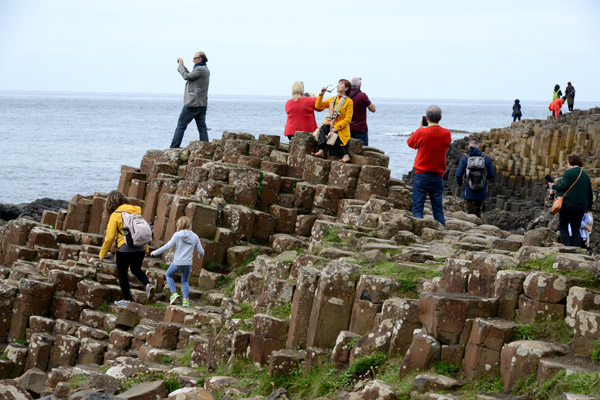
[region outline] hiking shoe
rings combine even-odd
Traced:
[[[147,301],[150,302],[154,298],[155,288],[150,284],[149,283],[146,289],[147,295]]]
[[[117,300],[119,301],[115,301],[115,304],[120,307],[125,308],[129,305],[129,302],[125,300]]]
[[[189,301],[185,300],[184,299],[182,303],[183,307],[189,307],[190,305]]]
[[[170,305],[172,305],[176,302],[179,297],[179,294],[177,293],[173,293],[170,297]]]

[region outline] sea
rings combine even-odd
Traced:
[[[97,192],[107,192],[117,188],[122,164],[138,167],[143,156],[149,149],[165,149],[169,147],[182,105],[182,95],[168,94],[148,94],[0,91],[0,203],[28,203],[43,197],[68,200],[76,194],[87,195]],[[441,125],[452,130],[453,141],[472,133],[510,126],[513,101],[484,100],[412,99],[370,98],[376,106],[376,113],[368,113],[369,145],[383,150],[390,158],[391,177],[400,178],[411,170],[416,152],[407,146],[407,138],[416,129],[428,106],[434,104],[441,107],[443,114]],[[210,140],[220,139],[223,131],[246,132],[256,135],[262,134],[281,135],[283,144],[288,142],[282,135],[287,116],[283,108],[288,96],[254,96],[210,95],[207,116]],[[529,101],[521,100],[523,118],[544,119],[549,115],[547,107],[550,101]],[[182,146],[199,139],[197,129],[193,121],[187,128]],[[575,102],[576,109],[584,109],[600,106],[600,102]],[[325,112],[316,113],[317,124],[324,120]]]

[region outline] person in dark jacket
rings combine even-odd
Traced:
[[[573,111],[574,104],[575,90],[574,86],[572,86],[571,82],[568,82],[567,87],[565,91],[565,95],[567,102],[569,111]]]
[[[559,213],[559,229],[562,243],[567,246],[581,246],[580,226],[584,213],[591,210],[593,201],[593,191],[590,178],[586,171],[583,170],[583,162],[581,156],[577,154],[570,154],[567,159],[567,169],[563,174],[561,180],[557,183],[549,182],[550,188],[555,190],[557,197],[564,196],[563,203]],[[571,228],[571,234],[569,234],[569,225]]]
[[[520,101],[519,99],[515,99],[512,109],[513,111],[512,115],[513,119],[513,122],[518,121],[516,120],[520,121],[522,116],[521,109]]]
[[[553,101],[560,97],[562,97],[562,92],[560,89],[560,85],[556,84],[553,91]]]
[[[466,202],[466,209],[467,213],[474,214],[479,217],[481,217],[484,202],[487,197],[487,181],[482,189],[475,190],[470,187],[467,181],[467,167],[469,157],[484,157],[485,163],[485,168],[487,173],[486,180],[492,180],[495,176],[495,171],[490,156],[484,155],[480,149],[480,140],[476,137],[471,137],[468,142],[469,146],[467,154],[462,156],[456,174],[456,181],[457,185],[462,186],[462,197]]]

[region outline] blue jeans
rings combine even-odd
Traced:
[[[184,133],[189,123],[194,119],[195,119],[199,133],[199,137],[200,141],[209,142],[208,137],[207,128],[205,120],[206,118],[207,106],[189,107],[184,106],[180,114],[177,125],[170,148],[179,148],[183,139]]]
[[[362,132],[351,131],[351,137],[362,141],[365,146],[368,146],[368,131]]]
[[[445,221],[442,204],[442,196],[444,188],[443,179],[441,176],[435,173],[415,173],[413,184],[412,203],[412,215],[418,218],[423,218],[424,205],[427,195],[429,193],[434,219],[439,222],[445,227]]]
[[[166,277],[169,288],[171,293],[176,293],[176,288],[175,283],[173,277],[177,272],[181,271],[182,273],[181,282],[182,286],[183,298],[189,298],[189,278],[191,271],[191,265],[179,265],[171,264],[166,273]]]

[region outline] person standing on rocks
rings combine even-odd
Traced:
[[[480,151],[480,140],[476,137],[471,137],[468,141],[469,148],[466,155],[462,155],[456,174],[456,182],[458,186],[462,186],[462,197],[466,203],[466,212],[477,216],[481,218],[481,215],[484,210],[484,202],[487,197],[487,181],[492,180],[495,176],[495,172],[491,158]]]
[[[564,103],[564,99],[559,97],[550,104],[548,108],[552,112],[552,116],[555,116],[555,119],[558,119],[560,114],[562,114],[561,109]]]
[[[105,204],[105,215],[110,216],[107,226],[105,239],[99,254],[100,261],[104,261],[103,260],[115,241],[117,250],[115,254],[119,282],[124,300],[116,300],[115,304],[121,307],[127,307],[132,299],[128,275],[129,268],[134,276],[140,280],[145,287],[148,301],[152,300],[154,296],[154,287],[150,283],[146,274],[142,269],[143,260],[149,249],[147,245],[135,247],[127,245],[126,240],[123,234],[123,212],[131,214],[141,215],[141,208],[138,206],[130,205],[126,197],[119,190],[113,190],[107,197]]]
[[[434,219],[445,226],[445,221],[442,203],[442,196],[444,188],[443,177],[446,166],[446,152],[451,143],[451,134],[449,130],[441,127],[439,123],[442,117],[442,110],[437,106],[432,105],[426,110],[425,121],[421,120],[420,126],[407,140],[408,146],[418,151],[414,163],[415,174],[413,183],[412,202],[412,214],[418,218],[423,218],[424,206],[427,194],[430,198]]]
[[[549,182],[550,189],[554,189],[558,197],[563,197],[563,204],[559,212],[559,230],[562,243],[566,246],[581,246],[580,224],[586,211],[591,211],[593,202],[593,191],[590,178],[586,171],[583,170],[583,161],[580,155],[576,154],[570,154],[567,158],[567,169],[563,174],[561,180],[557,183]]]
[[[352,89],[349,97],[353,100],[353,113],[352,120],[350,125],[351,137],[362,141],[365,146],[368,146],[367,110],[373,113],[376,111],[376,108],[365,93],[361,91],[362,79],[354,76],[351,81]]]
[[[567,102],[569,111],[573,111],[575,93],[575,89],[574,86],[572,86],[571,82],[568,82],[567,87],[565,91],[565,95]]]
[[[178,71],[186,82],[184,96],[184,105],[180,114],[177,125],[170,148],[180,148],[186,128],[191,121],[195,119],[199,134],[200,141],[209,142],[206,122],[207,102],[207,98],[210,76],[210,72],[206,64],[208,60],[206,54],[200,51],[196,53],[193,59],[194,66],[191,72],[184,66],[184,62],[182,58],[177,58],[178,66]]]
[[[520,121],[522,116],[520,101],[519,99],[515,99],[512,109],[513,111],[512,115],[513,119],[513,122]]]
[[[553,91],[553,101],[559,98],[560,97],[562,97],[562,92],[560,89],[560,85],[556,84]]]

